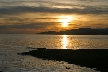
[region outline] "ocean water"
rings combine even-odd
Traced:
[[[16,54],[18,53],[25,52],[31,50],[33,50],[26,47],[41,48],[45,48],[52,49],[50,48],[57,49],[107,49],[108,47],[108,35],[44,35],[26,34],[0,34],[0,70],[2,70],[4,72],[98,72],[94,70],[86,67],[82,67],[78,65],[73,64],[69,64],[66,62],[62,61],[44,60],[35,57],[29,56],[23,56]],[[66,69],[66,67],[70,67],[72,69]]]

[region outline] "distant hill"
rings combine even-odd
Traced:
[[[68,35],[108,35],[108,28],[104,29],[98,29],[84,28],[78,28],[80,29],[75,29],[63,31],[55,32],[57,31],[49,31],[37,33],[38,34],[47,34],[60,35],[65,35],[63,34]]]

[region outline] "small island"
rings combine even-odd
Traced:
[[[108,28],[104,29],[98,29],[84,28],[80,28],[78,29],[74,29],[62,31],[56,32],[58,31],[49,31],[37,33],[38,34],[45,34],[58,35],[108,35]]]

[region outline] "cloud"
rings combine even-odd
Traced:
[[[54,29],[57,30],[58,29],[57,26],[58,24],[59,26],[59,22],[38,22],[40,23],[36,23],[24,24],[18,24],[4,25],[0,25],[0,33],[35,33],[45,31],[54,30]],[[55,29],[55,28],[56,28],[56,29]]]
[[[37,29],[35,30],[40,29],[45,29],[46,27],[53,26],[59,23],[57,22],[45,22],[47,23],[43,22],[38,22],[40,23],[36,23],[24,24],[18,24],[14,25],[16,24],[8,25],[0,25],[0,30],[4,30],[13,29]]]
[[[26,13],[30,12],[37,13],[35,12],[44,13],[60,13],[73,14],[108,14],[108,8],[104,8],[91,6],[86,6],[86,7],[82,9],[78,8],[70,8],[72,9],[68,8],[56,8],[42,7],[29,7],[25,6],[27,7],[23,6],[17,6],[15,7],[1,8],[0,9],[0,14],[15,14]]]
[[[47,0],[29,0],[31,1],[23,0],[17,0],[19,1],[15,0],[8,0],[10,1],[6,0],[1,0],[0,3],[0,12],[1,16],[3,14],[16,14],[23,13],[32,12],[36,13],[34,12],[45,13],[58,13],[73,14],[108,14],[108,5],[106,5],[106,1],[108,0],[102,0],[104,1],[98,0],[69,0],[65,1],[65,0],[64,1],[60,0],[59,1],[57,0],[53,1]],[[95,2],[99,2],[99,5],[95,4],[97,5],[92,4]],[[92,2],[89,4],[84,3],[87,1],[88,2]],[[65,3],[65,2],[69,2],[70,3]],[[77,2],[81,2],[82,3],[77,3]],[[104,5],[101,5],[102,4]]]

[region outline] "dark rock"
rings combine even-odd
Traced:
[[[70,69],[70,67],[66,67],[66,69]]]
[[[108,72],[108,67],[107,69],[105,69],[101,72]]]
[[[43,48],[41,49],[34,50],[27,52],[20,53],[23,55],[29,55],[39,58],[53,60],[61,61],[65,61],[71,64],[74,64],[87,67],[92,68],[96,68],[96,70],[105,72],[106,71],[108,70],[104,70],[108,68],[108,49],[81,49],[77,50],[65,49],[47,49]],[[66,69],[68,69],[67,67]]]

